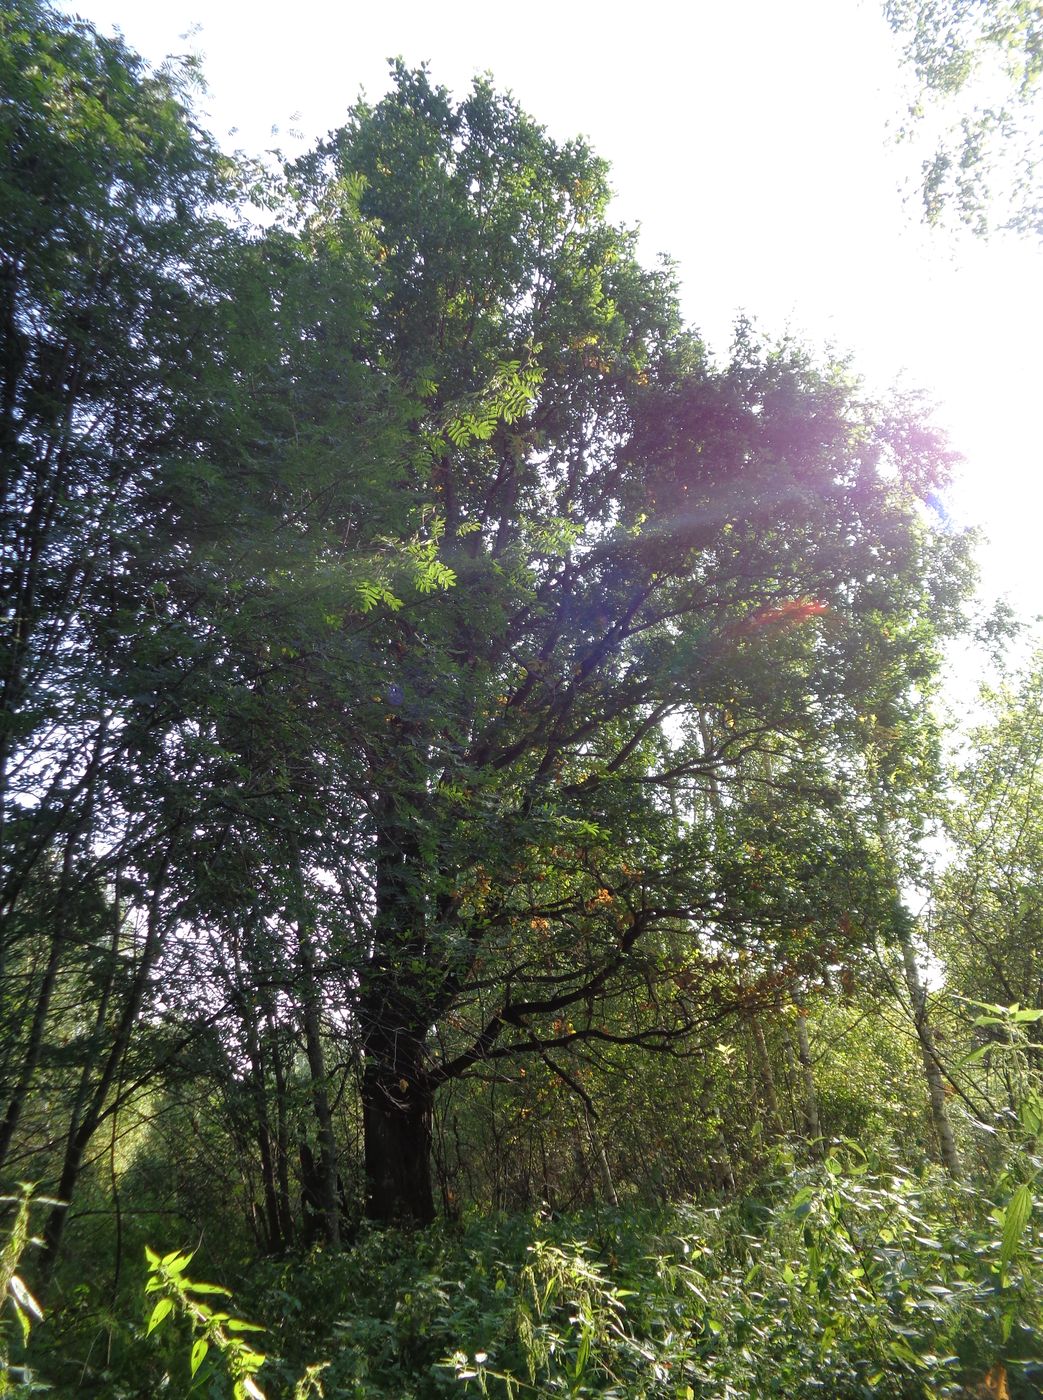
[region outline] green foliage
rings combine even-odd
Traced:
[[[257,1279],[253,1308],[267,1318],[273,1340],[272,1381],[289,1389],[304,1357],[330,1357],[322,1378],[325,1396],[423,1399],[455,1393],[640,1397],[820,1394],[824,1375],[835,1397],[951,1395],[1002,1367],[1015,1396],[1031,1394],[1041,1372],[1034,1342],[1043,1316],[1037,1271],[1043,1260],[1038,1227],[1030,1226],[1031,1192],[999,1184],[994,1192],[954,1186],[937,1175],[898,1170],[846,1144],[819,1166],[765,1182],[757,1195],[722,1208],[608,1211],[551,1221],[515,1216],[473,1220],[459,1233],[365,1233],[346,1258],[325,1257]]]
[[[884,10],[892,29],[906,40],[905,59],[913,67],[920,89],[903,136],[917,133],[925,125],[934,148],[923,163],[922,194],[925,216],[932,224],[954,217],[980,235],[999,227],[1039,236],[1043,233],[1043,188],[1040,183],[1039,136],[1043,66],[1043,14],[1036,0],[886,0]]]
[[[32,1186],[24,1185],[18,1196],[0,1196],[0,1208],[13,1217],[7,1226],[7,1236],[0,1248],[0,1307],[6,1315],[12,1313],[18,1325],[22,1351],[28,1344],[33,1323],[43,1320],[42,1309],[20,1274],[22,1260],[30,1244],[39,1242],[30,1238],[30,1216],[33,1205],[52,1206],[53,1202],[34,1195]],[[0,1315],[0,1395],[11,1393],[28,1395],[35,1391],[29,1367],[11,1365],[6,1337],[6,1317]]]
[[[1037,656],[1021,673],[982,693],[987,718],[968,733],[952,770],[952,795],[941,814],[951,853],[933,883],[932,946],[946,965],[948,988],[966,997],[1003,1006],[1037,1007],[1043,1004],[1043,665]]]
[[[136,1075],[134,1029],[147,998],[162,935],[159,890],[169,866],[157,849],[180,823],[173,762],[155,761],[177,731],[169,689],[199,655],[174,605],[169,554],[161,544],[183,482],[218,437],[216,404],[229,402],[227,359],[232,284],[242,242],[223,216],[240,196],[238,173],[191,118],[191,98],[199,74],[175,62],[154,72],[122,42],[34,0],[15,0],[0,11],[0,517],[0,593],[9,604],[0,651],[0,955],[5,974],[2,1002],[0,1163],[16,1152],[68,1202],[89,1143],[118,1081]],[[65,1206],[54,1206],[44,1231],[51,1249],[61,1234]]]
[[[958,1185],[935,1171],[839,1141],[820,1165],[808,1166],[777,1149],[759,1183],[714,1203],[600,1208],[577,1215],[469,1215],[463,1226],[404,1232],[363,1228],[347,1252],[320,1251],[286,1263],[255,1261],[237,1286],[245,1311],[266,1325],[265,1388],[268,1396],[320,1394],[327,1400],[426,1400],[463,1393],[658,1397],[820,1393],[824,1374],[838,1400],[866,1396],[958,1396],[985,1380],[1027,1400],[1041,1378],[1036,1343],[1043,1321],[1043,1249],[1035,1136],[1013,1121],[1004,1128],[1005,1153],[992,1161],[989,1174]],[[252,1379],[233,1368],[260,1361],[222,1302],[228,1291],[186,1280],[189,1256],[177,1251],[162,1257],[150,1252],[147,1294],[154,1301],[137,1346],[116,1351],[103,1377],[79,1372],[79,1394],[150,1396],[161,1381],[172,1397],[192,1393],[191,1364],[209,1387]],[[973,1019],[1001,1056],[1025,1059],[1019,1082],[1030,1096],[1036,1086],[1023,1036],[1038,1022],[1024,1009],[986,1006]],[[188,1329],[149,1366],[145,1354],[179,1317]],[[38,1369],[44,1375],[63,1374],[43,1352]],[[550,1122],[572,1133],[559,1103]]]
[[[0,10],[0,468],[0,580],[15,621],[0,650],[0,1165],[27,1162],[58,1186],[44,1230],[45,1324],[22,1276],[31,1199],[13,1198],[0,1290],[23,1351],[61,1395],[256,1397],[278,1395],[426,1400],[456,1394],[651,1397],[948,1395],[988,1374],[1030,1385],[1040,1314],[1038,1026],[1034,798],[1011,778],[1039,746],[1038,709],[1004,698],[950,817],[960,852],[938,894],[938,931],[953,983],[982,1013],[953,1037],[975,1161],[974,1185],[956,1186],[921,1168],[927,1129],[911,1070],[936,1041],[894,1038],[886,945],[909,934],[895,891],[938,784],[938,733],[929,709],[942,639],[957,627],[969,579],[968,540],[933,528],[919,502],[946,481],[951,454],[908,403],[872,404],[847,369],[739,326],[730,357],[716,366],[680,317],[673,269],[640,265],[635,232],[609,222],[607,169],[581,141],[560,144],[484,78],[461,100],[398,63],[389,92],[261,190],[269,219],[251,230],[242,206],[256,172],[222,158],[192,116],[192,68],[150,69],[123,44],[31,0]],[[188,1279],[189,1253],[148,1251],[143,1320],[136,1252],[170,1217],[198,1222],[219,1284]],[[407,1234],[358,1222],[432,1219],[432,1148],[448,1224]],[[228,1306],[228,1282],[266,1329],[265,1355]]]
[[[189,1324],[192,1339],[188,1365],[193,1390],[206,1383],[214,1368],[214,1357],[218,1355],[232,1382],[232,1400],[264,1400],[264,1395],[254,1378],[266,1361],[265,1356],[245,1340],[244,1334],[265,1330],[211,1305],[210,1299],[230,1296],[229,1290],[219,1285],[188,1280],[185,1271],[193,1256],[176,1250],[161,1257],[147,1248],[149,1275],[145,1285],[146,1298],[157,1297],[148,1319],[145,1336],[150,1336],[172,1316],[184,1318]]]
[[[225,1154],[245,1156],[255,1234],[273,1249],[338,1230],[340,1153],[351,1119],[363,1121],[366,1210],[430,1219],[429,1126],[438,1091],[460,1076],[525,1057],[574,1052],[622,1044],[665,1051],[764,993],[776,967],[813,965],[833,928],[862,948],[895,928],[892,875],[869,820],[874,782],[901,799],[929,781],[934,730],[922,700],[968,579],[965,541],[928,529],[916,500],[945,481],[950,454],[905,406],[869,404],[846,369],[739,327],[729,362],[716,367],[681,320],[673,269],[640,265],[636,232],[609,222],[607,169],[581,140],[560,144],[485,78],[457,101],[425,72],[394,65],[391,91],[282,173],[263,232],[239,218],[252,174],[223,159],[192,118],[190,70],[150,70],[122,44],[28,0],[4,13],[2,58],[11,81],[4,255],[16,271],[4,333],[5,551],[25,625],[4,655],[2,950],[31,989],[10,1003],[0,1159],[23,1137],[52,1157],[28,1109],[34,1087],[54,1085],[67,1114],[62,1162],[42,1161],[72,1198],[97,1129],[157,1075],[209,1085],[224,1108]],[[83,986],[92,1014],[67,1055],[59,1047]],[[363,1073],[330,1083],[332,1040]],[[46,1229],[52,1255],[64,1229],[60,1210]]]

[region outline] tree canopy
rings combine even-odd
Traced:
[[[1043,869],[1043,792],[1043,671],[1038,653],[1022,674],[985,693],[987,719],[969,734],[953,776],[953,801],[946,810],[945,829],[952,853],[935,889],[933,946],[944,960],[954,986],[977,1001],[1034,1007],[1043,1004],[1041,873]]]
[[[1043,209],[1039,176],[1040,78],[1043,73],[1043,11],[1035,0],[888,0],[883,9],[894,31],[905,39],[905,61],[913,67],[919,89],[911,109],[909,132],[927,125],[934,148],[923,163],[922,197],[926,219],[935,224],[953,216],[980,235],[1001,227],[1036,236],[1043,232]]]

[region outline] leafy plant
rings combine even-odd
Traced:
[[[192,1340],[188,1364],[191,1377],[202,1382],[213,1367],[212,1351],[219,1355],[231,1379],[234,1400],[264,1400],[264,1394],[254,1379],[267,1358],[246,1341],[243,1334],[261,1332],[263,1328],[212,1306],[208,1299],[232,1296],[223,1286],[189,1280],[184,1273],[194,1255],[175,1250],[162,1257],[146,1248],[149,1275],[145,1287],[146,1296],[156,1296],[147,1325],[147,1334],[151,1335],[173,1315],[183,1317],[190,1325]]]
[[[18,1271],[23,1255],[31,1243],[38,1243],[30,1237],[30,1215],[33,1204],[52,1206],[56,1203],[42,1197],[34,1197],[31,1185],[23,1184],[18,1195],[0,1197],[0,1208],[13,1207],[14,1215],[6,1239],[0,1249],[0,1307],[9,1308],[17,1321],[23,1348],[28,1344],[33,1322],[43,1320],[42,1309]],[[10,1365],[4,1327],[0,1323],[0,1395],[15,1389],[26,1394],[33,1388],[31,1373],[27,1367]]]

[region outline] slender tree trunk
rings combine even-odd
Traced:
[[[728,1144],[723,1133],[723,1126],[720,1119],[716,1118],[715,1126],[710,1143],[710,1149],[713,1154],[709,1161],[710,1172],[706,1174],[714,1190],[718,1191],[724,1189],[734,1192],[736,1183],[734,1169]],[[697,1112],[703,1120],[709,1117],[712,1109],[715,1086],[712,1076],[706,1074],[701,1087],[697,1104]]]
[[[36,1005],[16,1085],[12,1091],[3,1120],[0,1124],[0,1169],[5,1164],[34,1080],[42,1051],[48,1015],[60,965],[66,946],[66,918],[59,913],[59,925],[52,934],[48,958],[36,1000]]]
[[[281,1235],[287,1247],[294,1242],[295,1228],[289,1177],[289,1139],[287,1087],[279,1039],[273,1016],[269,1010],[266,1020],[267,1029],[272,1048],[272,1062],[276,1096],[276,1169],[278,1185],[278,1214]]]
[[[93,1031],[88,1041],[76,1089],[68,1115],[67,1147],[79,1130],[85,1106],[90,1098],[92,1077],[97,1059],[103,1054],[109,1008],[117,977],[122,926],[121,908],[116,904],[113,910],[113,929],[109,952],[109,964],[107,973],[95,1011]],[[63,1166],[63,1179],[67,1176]],[[75,1176],[70,1187],[70,1195]],[[59,1199],[66,1198],[59,1194]],[[113,1131],[115,1141],[115,1124]]]
[[[103,722],[98,731],[85,780],[85,793],[83,810],[66,840],[54,906],[54,923],[48,955],[18,1079],[0,1126],[0,1170],[4,1165],[34,1081],[42,1052],[48,1017],[61,963],[71,938],[74,903],[74,862],[81,839],[89,829],[93,815],[96,785],[108,724]]]
[[[816,1156],[821,1155],[822,1145],[821,1141],[822,1135],[807,1025],[806,1014],[803,999],[795,989],[794,1004],[796,1008],[797,1054],[804,1086],[804,1107],[807,1133],[812,1152]]]
[[[778,990],[773,1001],[781,1037],[785,1061],[787,1096],[789,1103],[789,1117],[795,1131],[800,1132],[800,1126],[797,1122],[798,1111],[797,1106],[798,1060],[793,1038],[781,994]]]
[[[749,1023],[755,1048],[764,1100],[768,1111],[770,1129],[776,1138],[784,1136],[784,1129],[781,1117],[773,1072],[760,1018],[756,1012],[749,1014]]]
[[[260,1160],[262,1189],[264,1198],[265,1246],[268,1252],[277,1253],[283,1249],[285,1243],[282,1234],[268,1110],[263,1078],[263,1069],[259,1055],[255,1056],[251,1050],[251,1076],[253,1080],[253,1093],[255,1120],[255,1136]]]
[[[318,1131],[319,1149],[318,1170],[321,1214],[326,1241],[331,1247],[340,1248],[340,1204],[339,1200],[336,1144],[328,1088],[328,1080],[320,1030],[320,1006],[315,971],[314,945],[307,921],[303,919],[298,924],[299,955],[302,997],[302,1017],[311,1083],[311,1097]]]
[[[225,976],[228,997],[239,1018],[250,1068],[247,1086],[253,1117],[251,1134],[256,1145],[260,1164],[261,1187],[264,1203],[263,1212],[253,1208],[262,1223],[258,1245],[265,1253],[278,1254],[288,1243],[283,1233],[276,1179],[276,1152],[271,1123],[265,1048],[262,1019],[264,1012],[263,999],[258,993],[254,971],[257,965],[256,921],[249,915],[244,921],[241,936],[229,938],[229,964]]]
[[[144,946],[118,1021],[114,1037],[89,1103],[78,1122],[79,1115],[70,1122],[62,1168],[56,1194],[59,1203],[52,1208],[45,1225],[43,1267],[46,1275],[50,1275],[60,1247],[68,1211],[88,1145],[102,1118],[108,1096],[117,1073],[121,1073],[132,1035],[141,1011],[153,967],[160,950],[164,920],[162,902],[171,855],[170,850],[157,874],[147,913]]]
[[[923,986],[911,939],[907,933],[902,936],[902,951],[905,977],[910,997],[917,1036],[920,1044],[923,1066],[928,1088],[931,1114],[942,1161],[950,1175],[958,1181],[961,1176],[961,1168],[950,1121],[947,1113],[942,1075],[934,1050],[932,1032],[928,1017],[926,992]]]
[[[619,1207],[619,1202],[603,1140],[597,1129],[589,1108],[584,1110],[585,1122],[591,1149],[597,1164],[606,1198],[612,1206]]]

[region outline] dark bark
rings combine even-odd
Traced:
[[[255,1206],[254,1221],[260,1221],[260,1245],[267,1254],[279,1254],[286,1249],[292,1237],[285,1231],[277,1178],[278,1144],[272,1130],[267,1077],[267,1060],[262,1032],[262,1017],[266,1009],[254,985],[252,965],[256,963],[255,928],[248,921],[242,946],[232,939],[230,952],[234,961],[235,979],[231,993],[242,1027],[251,1071],[247,1083],[253,1114],[252,1133],[258,1152],[264,1205],[262,1211]]]
[[[264,1209],[263,1213],[265,1246],[268,1253],[280,1253],[285,1246],[282,1232],[275,1172],[274,1158],[266,1098],[259,1056],[255,1058],[251,1051],[251,1068],[255,1114],[255,1134],[260,1161]]]
[[[428,1224],[434,1217],[431,1164],[433,1085],[426,1071],[426,1029],[437,1019],[442,982],[428,943],[424,895],[424,866],[418,843],[415,815],[423,809],[423,799],[417,795],[409,807],[415,818],[409,822],[398,821],[393,800],[386,801],[377,846],[376,952],[368,970],[363,1000],[364,1062],[362,1085],[366,1213],[372,1220]]]
[[[367,1217],[383,1223],[429,1224],[435,1217],[431,1170],[431,1147],[433,1094],[423,1075],[413,1065],[411,1074],[400,1058],[398,1064],[372,1061],[365,1066],[362,1086]]]
[[[276,1100],[276,1165],[278,1185],[277,1200],[279,1223],[282,1237],[289,1246],[295,1239],[294,1219],[289,1176],[289,1132],[287,1102],[287,1086],[282,1061],[282,1055],[274,1015],[269,1007],[266,1020],[269,1041],[272,1047],[272,1061]]]

